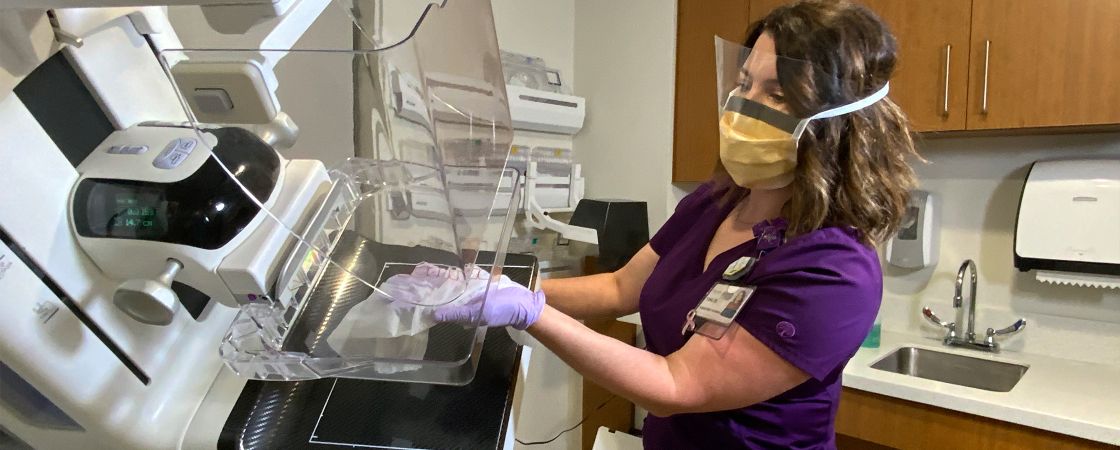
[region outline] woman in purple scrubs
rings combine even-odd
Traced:
[[[896,61],[896,41],[878,17],[861,6],[830,0],[814,0],[781,7],[750,27],[735,85],[721,108],[721,161],[712,180],[685,197],[651,241],[623,268],[613,273],[545,281],[540,293],[504,283],[493,289],[482,308],[460,307],[437,311],[437,320],[479,322],[525,329],[588,379],[650,411],[643,430],[646,449],[719,448],[834,448],[834,421],[840,396],[842,371],[870,329],[882,296],[882,275],[875,247],[897,229],[915,178],[906,158],[917,157],[904,114],[884,95]],[[681,330],[687,317],[733,262],[747,256],[760,258],[743,281],[757,288],[720,339]],[[625,315],[640,311],[647,348],[638,349],[588,329],[576,319]],[[779,115],[796,118],[783,125]]]

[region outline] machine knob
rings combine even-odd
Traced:
[[[113,300],[116,307],[134,319],[145,324],[164,326],[170,324],[175,314],[180,307],[180,302],[171,287],[174,277],[183,267],[182,262],[169,257],[163,270],[156,279],[131,279],[123,282],[116,289]]]

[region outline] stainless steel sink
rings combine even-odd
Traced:
[[[871,367],[875,369],[984,390],[999,392],[1008,392],[1015,386],[1028,370],[1026,366],[913,347],[902,347],[876,362]]]

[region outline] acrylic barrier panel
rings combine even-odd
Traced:
[[[293,50],[186,49],[161,51],[161,57],[198,134],[205,135],[224,127],[246,128],[274,148],[284,160],[316,160],[330,176],[301,214],[291,214],[291,204],[278,204],[273,196],[256,196],[264,219],[258,228],[282,228],[291,242],[275,258],[272,290],[238,299],[241,312],[221,346],[221,354],[236,372],[259,379],[305,379],[333,376],[456,384],[470,380],[485,329],[471,325],[434,323],[432,310],[483,297],[492,279],[499,274],[512,221],[504,220],[517,209],[495,203],[499,185],[516,185],[519,173],[505,168],[513,136],[489,1],[457,0],[428,5],[417,15],[414,1],[357,2],[344,26],[353,32],[347,46],[317,48],[301,39]],[[220,163],[224,152],[237,152],[236,143],[200,144]],[[234,167],[222,167],[250,193],[260,191]],[[315,22],[305,35],[315,36],[340,24]],[[302,182],[280,178],[280,184]],[[502,227],[495,241],[494,226]]]

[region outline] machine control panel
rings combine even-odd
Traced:
[[[153,166],[160,169],[173,169],[179,166],[182,162],[186,160],[197,145],[197,140],[192,138],[178,138],[171,141],[166,147],[153,161]]]
[[[125,147],[147,145],[154,150],[138,158],[125,158],[107,155],[108,149],[97,152],[79,166],[82,177],[76,184],[71,200],[71,216],[74,230],[81,241],[87,238],[106,238],[150,241],[189,246],[207,250],[218,249],[237,236],[257,214],[261,208],[249,195],[258,195],[261,202],[267,201],[273,192],[279,177],[280,159],[274,150],[249,131],[238,128],[213,129],[200,136],[194,130],[139,126],[116,132],[102,145]],[[239,168],[232,178],[221,164]],[[206,148],[208,136],[214,137],[213,149]],[[109,243],[106,252],[113,253]]]

